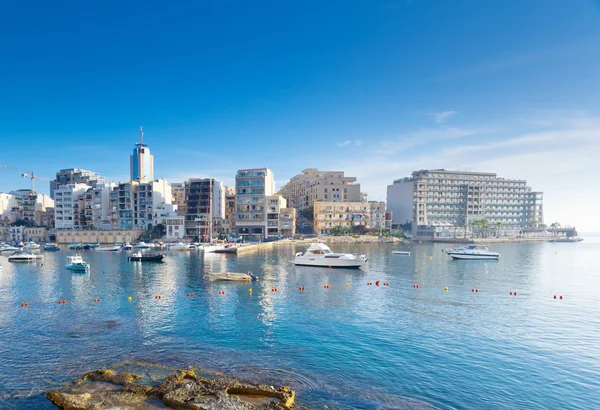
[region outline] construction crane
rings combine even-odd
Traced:
[[[49,179],[40,177],[36,175],[35,175],[33,171],[25,171],[21,169],[14,167],[6,165],[1,165],[0,163],[0,168],[11,169],[21,172],[21,176],[22,178],[26,178],[31,180],[31,192],[35,194],[35,185],[34,181],[37,179],[39,180],[52,181]]]

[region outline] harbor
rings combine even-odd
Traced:
[[[294,391],[297,408],[427,409],[432,408],[503,408],[508,405],[533,409],[560,408],[596,408],[600,403],[597,385],[599,345],[591,341],[600,340],[596,291],[599,284],[593,263],[599,256],[600,239],[586,237],[582,243],[507,243],[487,245],[502,256],[498,261],[451,260],[445,244],[392,243],[328,244],[333,252],[367,255],[368,263],[359,269],[333,269],[291,265],[292,256],[309,248],[307,243],[264,243],[249,251],[232,255],[200,252],[167,252],[161,263],[139,263],[126,260],[137,250],[116,252],[78,251],[91,268],[87,273],[70,272],[65,266],[65,258],[76,251],[43,252],[43,261],[15,265],[0,256],[3,269],[0,278],[0,320],[2,332],[0,374],[11,375],[2,381],[0,408],[56,408],[44,395],[100,368],[113,369],[133,361],[182,369],[193,367],[224,375],[249,385],[287,386]],[[225,272],[254,272],[257,281],[214,281],[210,275]],[[393,251],[411,252],[402,256]]]

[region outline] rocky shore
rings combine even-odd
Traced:
[[[162,408],[208,410],[224,409],[229,410],[273,409],[288,410],[294,408],[295,392],[287,387],[276,388],[272,386],[246,384],[222,376],[208,377],[197,374],[197,370],[175,370],[153,365],[139,365],[131,372],[118,373],[112,369],[97,370],[86,374],[79,379],[68,385],[58,389],[48,391],[45,396],[61,409],[69,410],[92,409],[96,410],[111,409],[155,409]]]

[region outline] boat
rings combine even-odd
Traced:
[[[89,269],[90,265],[82,259],[80,255],[75,255],[73,256],[68,256],[67,259],[66,269],[72,270],[74,271],[85,272]]]
[[[100,243],[96,243],[94,244],[90,244],[84,245],[88,247],[87,249],[92,249],[100,247]]]
[[[118,246],[106,246],[104,247],[98,247],[94,249],[96,253],[97,252],[113,252],[118,251],[122,248]]]
[[[16,252],[20,250],[18,247],[10,246],[12,245],[6,245],[6,244],[1,247],[0,248],[0,253],[12,253]]]
[[[566,243],[574,243],[583,241],[583,238],[577,237],[563,237],[555,239],[554,239],[549,242]]]
[[[60,246],[54,243],[48,243],[44,245],[44,251],[60,251]]]
[[[28,250],[38,250],[42,247],[40,245],[32,241],[30,241],[24,244],[24,248]]]
[[[22,251],[14,254],[8,257],[8,261],[10,262],[19,263],[29,263],[35,261],[36,259],[40,259],[44,257],[41,255],[36,255],[28,253],[24,251]]]
[[[457,248],[447,250],[446,253],[454,259],[473,260],[497,260],[500,258],[500,254],[496,252],[489,251],[488,247],[484,246],[476,245],[467,245],[465,246],[460,246]]]
[[[204,244],[200,249],[204,251],[206,253],[216,253],[216,252],[224,249],[225,247],[224,245],[214,244]]]
[[[303,252],[296,253],[292,263],[298,266],[311,266],[320,267],[343,268],[359,268],[365,265],[367,261],[366,254],[333,253],[329,247],[322,243],[312,243],[310,247]]]
[[[142,241],[143,242],[140,242],[135,245],[134,244],[134,248],[139,249],[148,249],[151,247],[148,244]]]
[[[221,249],[216,249],[212,251],[215,253],[237,254],[238,248],[235,246],[234,246],[228,245],[230,246],[225,246]]]
[[[252,281],[258,279],[252,272],[244,273],[225,272],[225,273],[209,273],[211,279],[214,280],[237,281]]]
[[[133,248],[133,246],[128,242],[127,242],[122,246],[122,250],[127,251],[132,250]]]
[[[69,247],[70,250],[78,250],[89,249],[89,245],[85,245],[82,243],[71,243]]]
[[[130,261],[135,261],[148,262],[152,261],[154,262],[158,262],[163,260],[164,256],[163,254],[150,254],[152,253],[142,254],[141,252],[137,252],[128,257],[129,262]]]
[[[411,254],[411,252],[409,251],[393,250],[392,253],[393,254],[399,255],[410,256]]]
[[[187,244],[180,242],[178,243],[177,243],[170,245],[168,249],[171,251],[187,251],[192,250],[192,248],[190,244]]]

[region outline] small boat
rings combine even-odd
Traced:
[[[359,268],[365,265],[367,261],[366,254],[355,254],[333,253],[329,247],[322,243],[313,243],[305,252],[297,252],[292,263],[298,266],[312,266],[319,267],[342,268]]]
[[[238,248],[234,246],[226,246],[221,249],[216,249],[212,252],[217,253],[236,254],[238,249]]]
[[[393,254],[399,255],[410,256],[412,252],[408,251],[393,250],[392,253]]]
[[[80,255],[75,255],[73,256],[68,256],[67,259],[66,269],[72,270],[74,271],[85,272],[89,269],[90,265],[82,259]]]
[[[223,273],[209,273],[211,279],[214,280],[237,281],[253,281],[258,279],[252,272],[244,273],[240,273],[227,272]]]
[[[16,252],[20,250],[18,247],[16,247],[9,245],[5,245],[1,247],[0,248],[0,253],[4,253],[2,252],[8,253],[12,253]]]
[[[86,246],[87,246],[87,249],[89,249],[89,245],[83,245],[85,244],[82,243],[71,243],[69,247],[70,250],[81,250],[86,249]]]
[[[488,247],[484,246],[476,245],[466,245],[453,249],[447,250],[446,253],[454,259],[473,260],[497,260],[500,258],[500,254],[496,252],[489,251]]]
[[[127,251],[132,250],[133,248],[133,246],[128,242],[126,243],[122,246],[122,250]]]
[[[550,241],[550,242],[565,243],[575,243],[583,241],[583,238],[577,237],[562,237]]]
[[[204,251],[206,253],[216,253],[216,252],[224,249],[225,247],[224,245],[214,244],[204,244],[200,249]]]
[[[86,249],[92,249],[100,247],[100,243],[96,243],[94,244],[87,244],[88,248]]]
[[[49,243],[44,245],[44,251],[60,251],[61,248],[55,243]]]
[[[151,247],[148,244],[142,241],[143,242],[140,242],[135,245],[134,244],[134,248],[139,249],[148,249]]]
[[[97,252],[113,252],[118,251],[122,248],[118,246],[107,246],[105,247],[98,247],[94,249],[96,253]]]
[[[130,261],[152,262],[158,262],[163,260],[164,256],[163,254],[150,254],[152,253],[142,254],[141,252],[137,252],[128,257],[129,262]]]
[[[173,244],[167,248],[171,251],[187,251],[192,250],[192,245],[179,242],[180,243]]]
[[[19,263],[29,263],[35,261],[36,259],[40,259],[44,257],[41,255],[35,255],[22,251],[23,252],[18,252],[8,257],[8,261],[10,262]]]
[[[38,250],[42,247],[40,245],[32,241],[30,241],[24,244],[24,248],[28,250]]]

